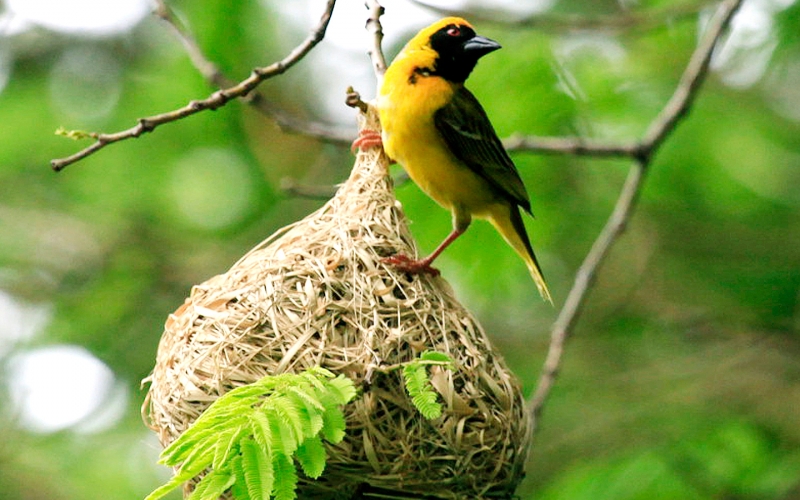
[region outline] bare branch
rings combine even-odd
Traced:
[[[646,169],[645,162],[638,161],[629,171],[626,181],[612,213],[577,272],[573,286],[552,328],[549,348],[536,390],[529,402],[532,418],[532,428],[530,432],[534,435],[538,427],[539,419],[548,397],[556,381],[565,345],[582,310],[588,293],[594,281],[597,272],[616,240],[624,230],[640,191]]]
[[[724,0],[709,23],[707,29],[692,56],[673,96],[648,130],[635,155],[636,163],[631,168],[613,212],[578,270],[573,286],[552,328],[550,345],[537,388],[529,402],[532,419],[532,434],[536,431],[543,408],[556,381],[565,345],[581,312],[598,270],[608,255],[612,247],[624,230],[633,212],[652,156],[665,139],[675,128],[680,118],[687,113],[707,72],[710,59],[724,32],[743,0]]]
[[[523,136],[519,134],[515,134],[502,142],[508,151],[530,152],[552,154],[565,154],[577,156],[610,157],[639,157],[641,145],[637,143],[625,144],[615,144],[576,137],[541,137]]]
[[[254,68],[249,77],[237,84],[215,92],[205,99],[192,101],[183,107],[172,111],[139,119],[137,125],[127,130],[111,134],[97,133],[89,134],[95,139],[95,143],[84,149],[66,158],[51,160],[51,167],[58,172],[67,166],[96,152],[109,144],[123,140],[138,137],[146,132],[150,132],[160,125],[181,119],[204,110],[214,110],[234,99],[246,96],[265,80],[283,73],[297,63],[317,45],[324,37],[336,0],[328,0],[326,8],[317,26],[303,42],[292,50],[285,58],[268,66]]]
[[[236,83],[226,77],[213,62],[206,58],[197,41],[194,37],[179,21],[173,10],[162,0],[156,0],[156,7],[154,14],[165,22],[182,43],[191,61],[195,67],[205,78],[215,86],[221,88],[232,87]]]
[[[350,127],[338,127],[322,122],[304,120],[282,110],[273,104],[260,92],[255,90],[240,99],[250,105],[255,109],[276,122],[280,129],[286,132],[298,133],[330,143],[339,144],[350,144],[356,136]],[[170,28],[182,43],[194,66],[211,84],[219,88],[227,88],[235,86],[236,82],[225,75],[218,66],[207,58],[196,40],[178,19],[173,10],[162,0],[156,0],[156,6],[155,14],[167,23]]]
[[[708,24],[706,35],[701,39],[686,68],[673,95],[661,112],[647,130],[642,141],[643,148],[650,155],[657,149],[669,133],[675,128],[677,124],[688,112],[696,97],[697,92],[707,73],[714,49],[726,28],[741,4],[743,0],[725,0]]]
[[[366,114],[368,111],[369,105],[361,99],[360,93],[355,90],[352,86],[347,88],[345,101],[346,105],[352,108],[358,108],[361,112]]]
[[[386,10],[379,4],[378,0],[367,0],[366,5],[369,11],[366,27],[367,31],[372,35],[372,45],[369,51],[369,54],[378,83],[378,88],[380,88],[384,74],[387,68],[385,57],[382,49],[383,31],[380,18]]]

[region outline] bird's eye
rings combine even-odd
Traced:
[[[457,27],[451,27],[447,30],[446,34],[453,37],[457,37],[461,35],[461,30]]]

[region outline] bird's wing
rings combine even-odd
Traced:
[[[435,112],[434,117],[435,126],[453,154],[473,171],[488,181],[501,195],[530,213],[530,200],[517,170],[493,128],[486,113],[474,95],[464,87],[460,87],[450,102]]]

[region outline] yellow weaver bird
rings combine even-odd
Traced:
[[[382,143],[388,157],[402,165],[414,182],[437,203],[451,211],[453,220],[453,231],[427,258],[416,260],[400,254],[385,260],[405,271],[439,274],[431,265],[444,249],[466,230],[474,217],[488,220],[525,262],[543,298],[552,303],[551,297],[524,226],[519,208],[531,213],[530,200],[516,167],[503,147],[484,110],[472,93],[463,84],[481,57],[501,47],[497,42],[476,34],[472,26],[463,19],[449,16],[422,30],[410,40],[387,69],[377,100],[383,135],[365,133],[353,145],[365,148]]]

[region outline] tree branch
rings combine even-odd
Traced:
[[[263,94],[255,90],[240,99],[275,122],[282,131],[302,134],[328,143],[339,144],[350,144],[355,137],[351,128],[339,127],[321,122],[304,120],[282,110],[267,100]],[[235,86],[236,82],[225,75],[218,66],[207,58],[195,38],[178,19],[173,10],[162,0],[156,0],[156,6],[155,15],[165,22],[181,42],[195,67],[206,80],[214,86],[222,89]]]
[[[377,0],[367,0],[366,5],[369,11],[366,27],[367,31],[372,34],[372,45],[368,53],[372,62],[374,71],[377,79],[377,87],[380,88],[387,65],[382,48],[382,41],[384,36],[380,17],[384,14],[385,10]]]
[[[582,310],[597,273],[615,243],[624,230],[633,212],[650,162],[657,149],[675,128],[680,119],[686,115],[708,70],[710,59],[723,34],[743,0],[723,0],[708,25],[706,31],[694,52],[672,97],[648,129],[640,143],[630,148],[631,154],[636,160],[629,173],[613,212],[578,270],[574,283],[551,331],[551,340],[538,385],[529,402],[532,419],[531,433],[535,435],[542,411],[556,381],[566,341],[570,336]],[[609,153],[626,152],[629,146],[616,150],[608,149]]]
[[[544,137],[526,136],[515,134],[502,141],[508,151],[527,152],[550,154],[564,154],[578,156],[607,157],[635,157],[639,156],[640,143],[618,144],[610,143],[577,137]]]
[[[246,96],[265,80],[281,74],[293,66],[309,53],[324,37],[336,0],[328,0],[325,10],[318,24],[305,40],[291,51],[285,58],[270,65],[253,69],[249,77],[237,84],[217,91],[206,99],[191,101],[184,107],[168,112],[139,119],[137,125],[126,130],[112,134],[100,133],[90,133],[89,136],[95,139],[94,143],[88,147],[66,158],[51,160],[51,167],[58,172],[67,166],[96,152],[108,145],[123,140],[138,137],[144,133],[153,131],[157,127],[163,124],[176,121],[204,110],[215,110],[234,99]]]

